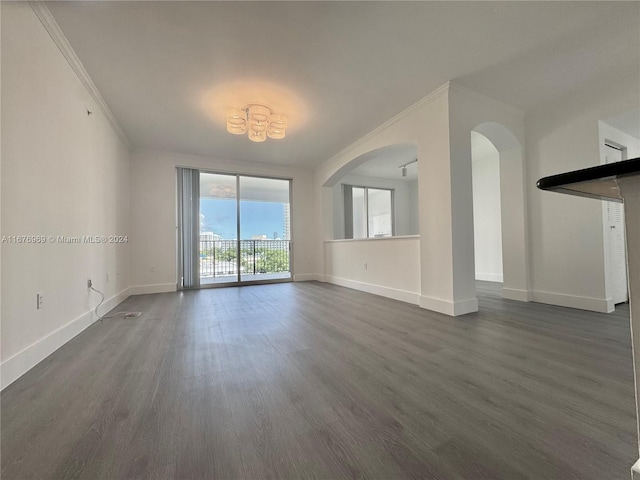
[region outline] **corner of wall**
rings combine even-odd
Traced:
[[[98,321],[93,310],[89,310],[73,320],[43,337],[31,345],[4,361],[0,365],[0,390],[5,388],[61,347],[83,331]],[[127,288],[103,302],[101,309],[107,313],[129,297],[129,289]]]
[[[541,303],[565,307],[604,313],[611,313],[615,309],[611,298],[601,298],[581,296],[555,292],[541,291],[535,290],[530,292],[531,301]]]
[[[445,314],[449,316],[459,316],[478,311],[478,303],[477,298],[472,298],[464,300],[453,301],[443,300],[421,295],[419,299],[419,306],[422,308]]]

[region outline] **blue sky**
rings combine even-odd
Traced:
[[[279,203],[246,201],[240,200],[241,233],[242,239],[250,239],[254,236],[265,235],[271,239],[275,231],[277,238],[282,238],[284,217],[283,204]],[[237,235],[236,228],[236,199],[201,198],[200,202],[201,224],[201,230],[215,233],[220,235],[225,239],[236,239]]]

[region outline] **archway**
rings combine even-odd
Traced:
[[[499,152],[489,139],[480,133],[472,130],[471,137],[473,203],[475,279],[482,281],[493,282],[501,285],[503,280],[502,227],[501,214],[500,161]]]
[[[324,191],[322,196],[324,216],[329,220],[325,224],[329,231],[325,232],[325,238],[334,240],[354,238],[353,232],[345,228],[352,209],[348,206],[356,207],[357,203],[353,199],[357,191],[364,190],[373,198],[373,192],[381,194],[388,192],[391,200],[393,229],[390,231],[392,236],[414,235],[418,233],[417,146],[411,143],[396,143],[371,150],[354,158],[335,171],[322,186]],[[368,204],[373,206],[373,200]]]
[[[322,196],[321,201],[325,232],[322,251],[324,280],[331,283],[419,305],[421,285],[420,243],[418,209],[418,176],[417,145],[410,143],[396,143],[370,150],[344,162],[322,185]]]
[[[486,179],[484,187],[498,184],[498,192],[484,199],[487,205],[499,208],[499,212],[484,212],[484,219],[474,211],[474,222],[485,220],[493,225],[493,230],[483,238],[484,257],[476,258],[475,264],[484,268],[494,267],[494,271],[482,272],[476,267],[475,274],[489,273],[479,279],[494,281],[502,281],[502,297],[524,301],[529,301],[526,225],[526,213],[524,191],[524,161],[522,147],[519,141],[508,128],[498,122],[483,122],[471,130],[471,136],[480,141],[486,148],[488,142],[498,158],[492,157],[492,149],[487,147],[488,160],[491,164],[485,173],[491,175],[499,175],[499,179]],[[475,249],[476,256],[481,255],[479,249]],[[497,270],[501,263],[501,276]]]

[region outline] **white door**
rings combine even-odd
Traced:
[[[628,293],[626,259],[624,223],[624,211],[622,203],[609,202],[605,202],[607,211],[607,227],[609,234],[609,253],[610,275],[610,284],[612,288],[612,296],[615,304],[628,301]],[[614,146],[609,145],[605,145],[605,164],[623,161],[622,150]]]

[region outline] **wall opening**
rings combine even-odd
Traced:
[[[477,280],[503,283],[503,276],[502,231],[501,207],[500,168],[500,159],[498,150],[485,136],[475,131],[471,131],[473,202],[474,240],[475,278]]]
[[[366,153],[354,159],[342,168],[327,181],[324,186],[329,192],[331,207],[326,206],[332,220],[330,239],[334,240],[414,235],[419,234],[418,221],[418,197],[417,150],[414,144],[396,144],[383,147]]]
[[[524,162],[522,146],[513,133],[502,124],[494,122],[483,122],[470,131],[472,166],[474,225],[474,251],[475,261],[474,270],[476,279],[502,283],[502,297],[522,301],[529,301],[525,195],[524,190]]]

